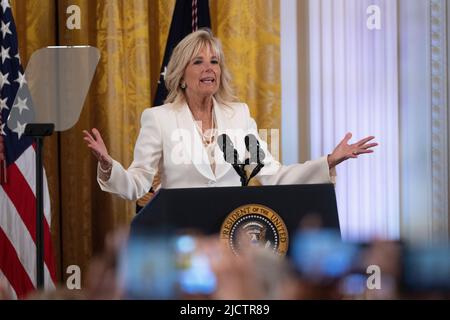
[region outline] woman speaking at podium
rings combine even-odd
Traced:
[[[229,75],[220,42],[209,30],[203,29],[190,34],[179,43],[174,50],[167,68],[165,83],[169,93],[163,106],[146,109],[142,114],[140,132],[134,149],[134,160],[127,170],[117,161],[111,158],[98,130],[84,131],[84,139],[98,160],[97,180],[102,190],[113,193],[130,200],[135,200],[147,193],[157,172],[161,173],[161,188],[179,188],[225,186],[239,186],[243,184],[242,170],[246,155],[251,151],[248,145],[249,137],[253,137],[258,147],[257,165],[260,164],[256,177],[261,184],[302,184],[334,182],[335,170],[336,165],[350,158],[357,158],[359,154],[371,153],[376,143],[369,143],[374,137],[367,137],[354,144],[348,144],[352,134],[347,134],[332,153],[319,159],[289,166],[283,166],[270,155],[265,142],[258,139],[256,122],[251,118],[248,107],[245,103],[236,103],[232,92]]]

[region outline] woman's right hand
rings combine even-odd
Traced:
[[[98,130],[94,128],[92,130],[92,134],[86,130],[83,130],[84,135],[84,139],[87,143],[88,146],[101,165],[102,169],[107,170],[112,167],[112,158],[109,156],[108,151]]]

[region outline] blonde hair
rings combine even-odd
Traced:
[[[168,94],[165,103],[177,103],[185,100],[184,91],[180,85],[184,75],[186,68],[190,62],[203,48],[208,47],[218,58],[219,65],[221,69],[220,83],[218,91],[214,95],[215,99],[222,104],[226,104],[234,101],[235,99],[231,85],[231,76],[226,66],[221,44],[219,40],[213,36],[211,30],[207,29],[201,29],[186,36],[174,49],[167,67],[165,79],[165,83],[168,90]]]

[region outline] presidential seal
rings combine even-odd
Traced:
[[[285,224],[281,217],[273,210],[265,206],[257,204],[249,204],[240,207],[231,212],[226,218],[221,227],[220,236],[221,240],[227,243],[231,250],[237,255],[242,247],[247,246],[260,246],[268,249],[282,256],[286,254],[288,247],[288,232]]]

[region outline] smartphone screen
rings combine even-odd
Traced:
[[[322,229],[320,230],[308,230],[297,234],[294,239],[292,257],[297,270],[305,277],[312,280],[318,280],[330,278],[337,278],[351,271],[357,262],[359,252],[359,248],[358,244],[343,242],[339,233],[332,230]]]
[[[194,295],[207,295],[213,293],[216,288],[216,280],[215,275],[211,269],[207,256],[198,249],[196,239],[191,236],[160,236],[156,237],[139,237],[131,238],[121,254],[119,270],[121,286],[127,299],[178,299]]]
[[[207,295],[213,293],[216,288],[216,279],[215,275],[211,269],[209,259],[206,254],[197,248],[196,241],[192,236],[181,236],[176,238],[176,250],[178,282],[182,294],[191,295]]]
[[[405,290],[409,292],[428,292],[433,291],[446,292],[450,292],[450,246],[435,246],[437,247],[421,248],[408,248],[403,252],[402,285]]]
[[[131,238],[121,254],[119,270],[121,286],[127,299],[176,299],[176,269],[173,245],[169,239],[163,238],[148,238],[140,237],[138,238]]]

